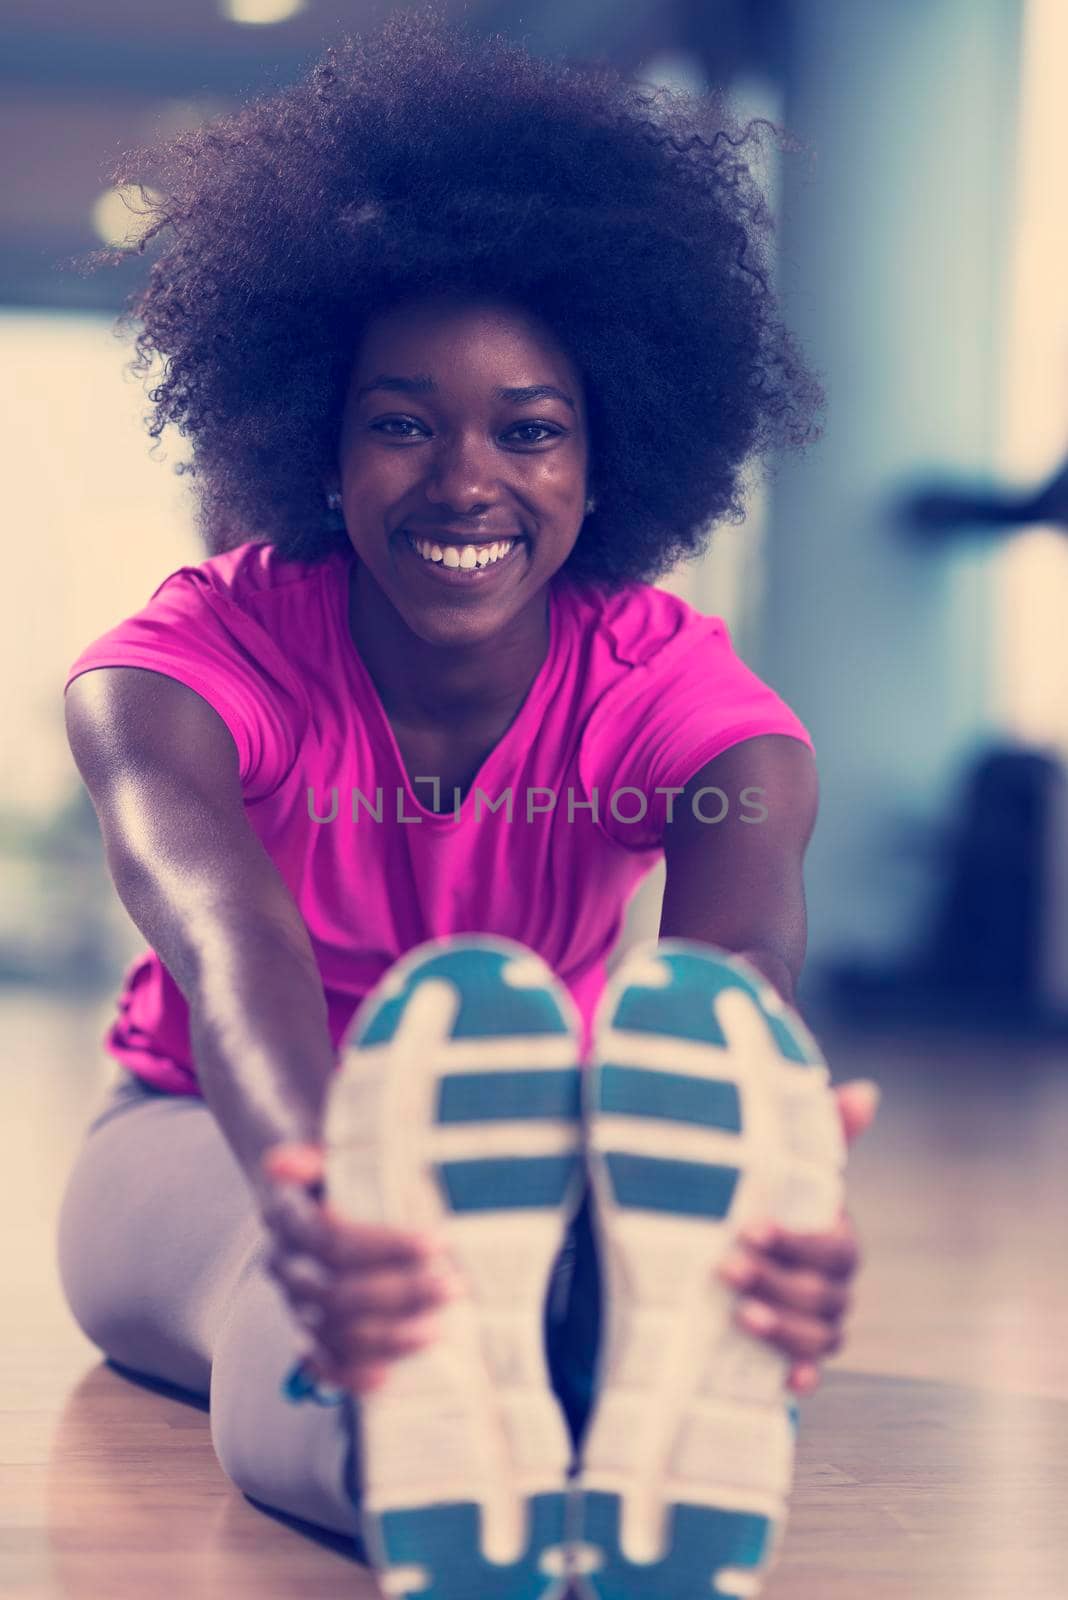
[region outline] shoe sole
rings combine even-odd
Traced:
[[[576,1484],[582,1492],[581,1533],[572,1557],[588,1594],[603,1600],[690,1600],[695,1594],[754,1597],[774,1563],[785,1526],[798,1412],[786,1387],[790,1358],[742,1329],[734,1318],[738,1292],[714,1274],[743,1224],[765,1216],[800,1232],[832,1227],[842,1203],[845,1144],[824,1058],[801,1020],[749,962],[681,938],[645,944],[633,951],[601,996],[583,1093],[604,1296],[599,1385]]]
[[[545,1600],[565,1593],[572,1442],[549,1379],[544,1348],[544,1305],[549,1274],[584,1189],[576,1008],[567,991],[539,956],[514,941],[492,936],[432,940],[411,951],[363,1001],[350,1026],[324,1118],[327,1192],[333,1205],[351,1218],[438,1233],[467,1282],[468,1293],[441,1311],[441,1335],[432,1345],[395,1363],[381,1388],[360,1396],[356,1407],[361,1447],[361,1533],[384,1592],[427,1600]]]

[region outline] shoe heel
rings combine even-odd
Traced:
[[[596,1600],[682,1600],[698,1593],[753,1597],[772,1566],[785,1524],[797,1415],[786,1387],[788,1357],[742,1330],[733,1319],[737,1293],[714,1273],[744,1223],[768,1216],[795,1230],[830,1227],[841,1207],[844,1142],[823,1056],[801,1019],[748,962],[696,942],[669,939],[635,949],[604,992],[594,1025],[594,1050],[583,1081],[590,1165],[604,1286],[598,1396],[583,1450],[580,1562]]]
[[[351,1026],[325,1116],[328,1197],[350,1217],[438,1234],[468,1291],[440,1312],[442,1333],[433,1345],[394,1364],[383,1387],[359,1398],[363,1537],[385,1592],[434,1600],[530,1600],[563,1594],[572,1500],[569,1496],[570,1436],[548,1377],[542,1321],[548,1278],[583,1187],[577,1012],[568,993],[540,958],[514,941],[484,935],[431,941],[410,952],[363,1003]]]

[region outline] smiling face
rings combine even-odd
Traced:
[[[528,606],[545,604],[538,597],[576,543],[584,515],[588,453],[586,409],[580,374],[545,326],[519,307],[434,296],[392,308],[368,323],[352,369],[341,429],[337,480],[350,539],[369,577],[415,635],[434,644],[473,644],[492,637]],[[513,540],[502,560],[487,561],[485,547]],[[444,559],[432,559],[435,544]]]

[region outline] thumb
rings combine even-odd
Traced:
[[[881,1098],[881,1089],[873,1080],[851,1080],[834,1089],[838,1104],[846,1142],[849,1146],[869,1128],[874,1120]]]
[[[263,1155],[261,1164],[264,1175],[273,1182],[293,1182],[305,1186],[322,1182],[324,1178],[324,1151],[322,1145],[289,1143],[273,1145]]]

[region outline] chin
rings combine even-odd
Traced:
[[[412,632],[429,644],[445,647],[476,644],[493,637],[507,622],[513,613],[492,611],[483,608],[477,616],[473,611],[466,615],[457,608],[444,609],[436,607],[422,607],[418,612],[405,610],[401,613]]]

